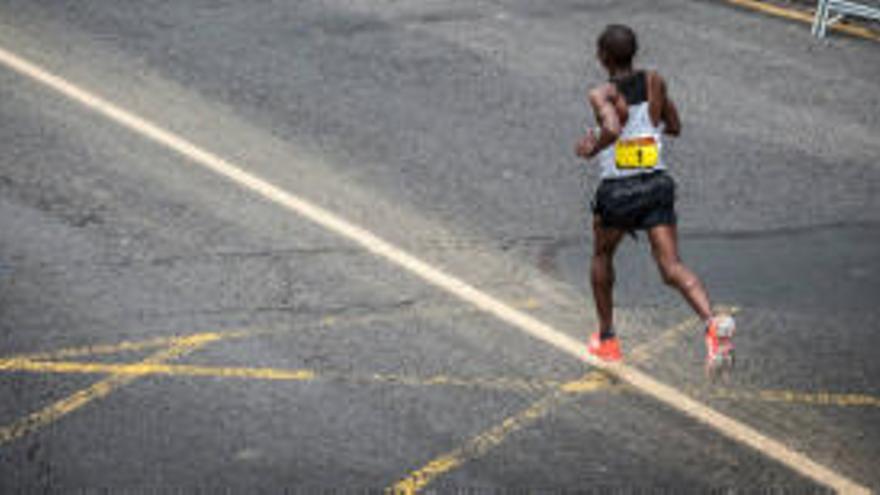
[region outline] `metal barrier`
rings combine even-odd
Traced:
[[[815,37],[822,38],[825,36],[827,27],[839,21],[846,15],[851,15],[874,20],[880,21],[880,8],[875,7],[846,0],[819,0],[813,25],[812,32]],[[833,14],[837,14],[832,17],[829,17]]]

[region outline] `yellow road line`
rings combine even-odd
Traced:
[[[8,426],[0,427],[0,445],[10,442],[21,437],[32,433],[98,399],[105,397],[120,387],[125,385],[136,379],[138,375],[113,375],[98,382],[44,408],[16,421]],[[182,338],[173,343],[169,348],[156,353],[143,360],[141,364],[148,365],[178,358],[216,339],[214,335],[200,335],[190,338]]]
[[[817,482],[825,485],[841,493],[871,494],[869,489],[818,463],[780,442],[762,434],[753,428],[744,424],[705,405],[669,386],[660,382],[633,368],[626,366],[615,366],[613,373],[639,390],[649,390],[652,397],[689,416],[711,426],[734,441],[750,446],[757,450]]]
[[[3,361],[26,360],[43,360],[78,357],[105,355],[127,352],[131,352],[169,346],[175,339],[175,337],[161,337],[142,341],[133,342],[125,341],[114,344],[105,345],[103,344],[65,348],[54,351],[48,352],[21,354],[4,357]]]
[[[0,360],[0,371],[69,374],[109,374],[123,376],[159,375],[251,379],[273,381],[309,381],[322,379],[360,383],[377,383],[396,384],[417,387],[442,386],[449,387],[499,390],[521,392],[548,391],[563,388],[564,392],[573,394],[580,393],[574,385],[569,384],[568,388],[564,388],[565,383],[558,380],[532,380],[511,378],[475,377],[466,378],[443,375],[419,377],[380,373],[368,374],[342,374],[330,372],[319,373],[314,370],[248,367],[230,367],[179,365],[154,362],[144,362],[129,364],[90,362],[56,361],[40,361],[15,358]]]
[[[555,391],[542,397],[515,415],[506,419],[500,424],[491,428],[471,439],[463,446],[439,456],[421,468],[414,471],[388,489],[388,493],[396,495],[410,495],[416,493],[431,483],[436,478],[457,468],[466,462],[477,458],[503,443],[509,435],[533,423],[570,399],[573,394],[583,394],[607,388],[611,383],[606,374],[600,371],[591,371],[579,380],[568,382]],[[698,318],[692,317],[663,331],[649,342],[638,346],[627,354],[627,359],[635,363],[644,362],[659,354],[686,331],[698,328],[701,322]],[[731,313],[738,311],[735,307],[725,309]]]
[[[758,0],[724,0],[728,3],[741,7],[765,13],[770,15],[803,22],[812,23],[815,17],[807,12],[800,10],[786,8],[762,1]]]
[[[444,386],[517,391],[532,390],[556,390],[565,394],[585,394],[610,384],[605,380],[600,380],[595,376],[565,383],[554,381],[529,381],[499,378],[493,379],[466,379],[444,376],[422,378],[383,374],[361,375],[320,375],[311,370],[295,370],[264,368],[230,368],[140,363],[125,365],[97,363],[49,362],[22,362],[6,368],[10,370],[61,373],[110,374],[121,376],[133,376],[154,375],[228,377],[280,381],[309,381],[324,378],[358,382],[401,384],[411,386]],[[880,407],[880,398],[859,394],[810,393],[782,390],[769,390],[755,391],[724,389],[701,390],[693,388],[692,394],[730,400],[740,400],[857,407]],[[457,467],[463,462],[487,451],[486,438],[492,438],[500,443],[504,438],[496,432],[511,433],[516,430],[509,428],[513,421],[518,429],[528,424],[524,419],[537,419],[533,413],[536,409],[531,406],[515,417],[508,420],[507,426],[490,434],[482,435],[472,442],[481,446],[477,449],[464,448],[454,454],[447,454],[445,458],[453,457],[459,460],[452,465],[440,460],[434,461],[413,476],[424,483],[428,478],[423,473],[441,474],[446,471],[436,469],[439,464],[451,469]],[[541,411],[548,412],[549,408],[541,407]]]
[[[787,390],[740,390],[720,388],[704,391],[694,389],[694,393],[708,397],[728,400],[743,401],[774,402],[823,406],[854,407],[880,407],[880,397],[853,393],[846,394],[826,392],[813,392],[809,393]]]
[[[564,384],[560,389],[544,396],[519,412],[476,436],[460,447],[436,457],[421,468],[412,472],[408,476],[394,484],[386,493],[396,495],[409,495],[414,494],[425,488],[438,477],[456,469],[470,460],[481,457],[504,441],[507,437],[539,420],[564,401],[573,397],[570,392],[581,394],[602,389],[611,383],[606,375],[600,371],[593,371],[588,373],[581,379]]]
[[[819,483],[841,491],[868,493],[868,489],[743,423],[726,416],[633,368],[623,364],[609,365],[588,355],[582,341],[571,337],[549,325],[386,241],[363,227],[352,223],[328,210],[284,190],[205,149],[159,126],[85,90],[4,49],[0,49],[0,64],[55,91],[130,130],[189,159],[191,163],[198,165],[360,246],[367,251],[407,271],[434,286],[536,338],[598,368],[614,374],[628,382],[645,394],[658,400],[704,424],[733,440],[745,444]]]
[[[444,375],[440,375],[425,377],[416,377],[388,374],[374,374],[359,376],[350,376],[334,374],[326,374],[329,378],[357,382],[374,382],[390,384],[397,384],[415,387],[448,387],[517,392],[517,393],[554,390],[562,386],[564,382],[555,380],[524,379],[496,377],[456,377]],[[576,393],[574,390],[569,393]]]
[[[100,344],[69,347],[48,351],[0,356],[0,361],[18,360],[41,361],[70,358],[117,354],[127,352],[133,352],[156,348],[165,347],[178,340],[181,336],[166,336],[137,341],[124,341],[112,344]],[[297,329],[371,323],[383,321],[399,317],[401,312],[389,311],[377,311],[372,313],[352,315],[337,315],[329,314],[312,323],[298,325]],[[441,316],[462,316],[480,313],[476,309],[439,306],[433,307],[405,309],[403,313],[411,312],[414,318],[427,318]],[[247,338],[257,336],[280,335],[291,332],[289,329],[277,328],[257,328],[232,331],[212,332],[222,336],[223,340]],[[519,305],[530,310],[536,308],[538,303],[533,299],[527,299]]]
[[[124,341],[113,344],[106,344],[90,345],[64,348],[47,352],[20,354],[0,357],[0,369],[3,369],[5,364],[22,361],[43,361],[55,359],[104,355],[109,355],[127,352],[132,352],[150,349],[167,347],[184,339],[196,340],[204,338],[213,340],[222,339],[242,338],[272,332],[272,330],[260,329],[252,329],[250,330],[243,330],[220,332],[207,332],[183,336],[174,336],[160,337],[137,341]]]
[[[725,0],[727,3],[752,10],[775,16],[810,24],[814,22],[815,15],[805,11],[782,7],[758,0]],[[828,29],[866,39],[880,42],[880,32],[866,27],[849,24],[842,24],[836,23],[828,26]]]
[[[46,373],[75,374],[109,374],[121,376],[165,375],[174,376],[201,376],[247,378],[267,380],[292,380],[296,381],[311,380],[315,378],[315,374],[308,370],[291,370],[264,368],[211,367],[186,365],[172,365],[159,362],[142,362],[131,364],[123,364],[88,362],[67,362],[37,361],[17,359],[0,360],[0,370]]]

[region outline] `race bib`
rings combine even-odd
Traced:
[[[615,145],[615,152],[617,168],[625,169],[640,168],[653,168],[658,164],[659,158],[659,147],[656,139],[652,136],[638,137],[618,140]]]

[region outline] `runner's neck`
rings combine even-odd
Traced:
[[[632,66],[628,67],[622,68],[610,68],[608,72],[609,72],[609,77],[611,81],[619,80],[624,79],[631,76],[636,73]]]

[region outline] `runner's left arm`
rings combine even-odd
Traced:
[[[652,121],[656,125],[663,123],[664,133],[671,136],[679,136],[681,132],[681,123],[676,105],[668,95],[667,86],[665,81],[660,74],[651,70],[648,75],[649,109]]]

